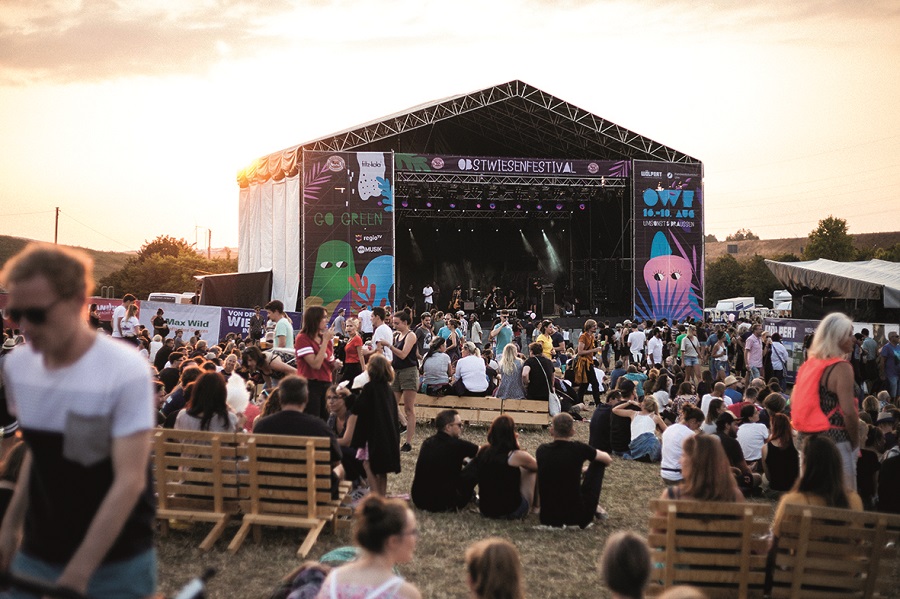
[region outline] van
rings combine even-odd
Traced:
[[[180,293],[158,292],[154,292],[148,295],[147,301],[178,304],[191,304],[196,294],[190,292]]]

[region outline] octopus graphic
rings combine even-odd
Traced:
[[[637,310],[642,316],[658,319],[664,318],[681,320],[697,312],[697,297],[692,287],[693,271],[691,263],[685,257],[674,255],[664,232],[658,231],[654,236],[651,248],[651,257],[644,266],[643,275],[649,294],[649,298],[638,297],[644,302],[643,310]]]

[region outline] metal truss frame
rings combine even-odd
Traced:
[[[407,171],[395,170],[395,178],[397,187],[406,184],[469,184],[504,186],[538,186],[596,188],[624,188],[628,186],[629,179],[624,177],[592,178],[508,175],[461,174]]]

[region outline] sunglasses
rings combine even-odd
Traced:
[[[21,322],[23,318],[32,324],[37,325],[43,325],[46,321],[50,310],[64,299],[60,298],[47,306],[39,308],[7,308],[3,310],[3,317],[17,324]]]

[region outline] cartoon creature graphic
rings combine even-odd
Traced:
[[[382,305],[382,299],[389,303],[390,301],[390,292],[393,282],[393,277],[394,257],[390,255],[381,255],[372,260],[366,267],[364,272],[364,276],[368,281],[370,285],[374,283],[375,289],[375,295],[372,301],[372,305]]]
[[[351,290],[350,279],[355,277],[356,271],[353,249],[346,241],[332,240],[324,243],[319,247],[316,258],[315,267],[308,303],[314,305],[312,298],[320,298],[322,304],[328,309],[332,309],[331,304],[345,299]]]
[[[688,316],[695,316],[700,313],[698,298],[692,283],[694,272],[691,263],[683,256],[673,255],[671,246],[664,232],[658,231],[654,236],[650,253],[651,257],[644,266],[643,275],[650,297],[645,299],[638,291],[636,311],[641,318],[659,319],[663,318],[683,320]]]
[[[358,152],[356,156],[359,167],[358,194],[361,201],[367,201],[368,199],[378,197],[382,195],[382,190],[378,179],[385,180],[386,161],[383,153],[362,152]]]

